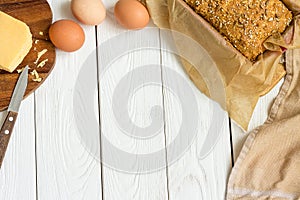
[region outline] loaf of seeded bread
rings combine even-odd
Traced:
[[[270,36],[274,34],[282,33],[292,20],[292,14],[280,0],[184,0],[189,6],[193,8],[195,12],[201,16],[207,21],[237,49],[247,58],[254,62],[258,55],[264,52],[263,42]]]

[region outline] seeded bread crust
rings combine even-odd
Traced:
[[[237,49],[247,58],[251,61],[255,61],[258,55],[264,52],[263,43],[269,36],[282,33],[290,23],[292,20],[292,14],[280,0],[184,0],[189,6],[193,8],[195,12],[201,16],[207,21]]]

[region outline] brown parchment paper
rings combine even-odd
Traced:
[[[275,35],[269,38],[265,41],[264,45],[268,51],[261,55],[255,63],[249,61],[230,44],[212,27],[203,18],[198,15],[182,0],[144,0],[146,5],[155,24],[161,28],[168,28],[182,33],[195,40],[205,49],[216,64],[222,80],[225,93],[225,103],[211,95],[212,91],[205,80],[213,77],[202,77],[202,72],[208,70],[212,66],[192,65],[186,61],[182,62],[185,69],[194,83],[204,94],[220,103],[223,108],[228,111],[230,117],[238,123],[243,129],[247,130],[253,111],[260,96],[265,94],[273,88],[276,84],[286,73],[283,65],[280,61],[283,52],[280,46],[289,49],[300,48],[300,38],[295,36],[300,35],[299,25],[300,19],[298,15],[300,12],[300,1],[296,0],[282,0],[286,5],[294,13],[294,19],[292,23],[282,35]],[[177,42],[175,38],[179,51],[187,51],[190,45]]]

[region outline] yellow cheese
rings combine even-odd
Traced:
[[[23,60],[30,50],[32,46],[32,36],[29,27],[25,23],[6,14],[0,11],[0,69],[2,69],[9,72],[13,72],[16,68]]]

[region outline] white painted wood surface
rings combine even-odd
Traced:
[[[34,105],[34,96],[32,95],[22,102],[22,104],[18,118],[18,120],[15,125],[14,131],[11,137],[9,146],[7,150],[5,159],[2,166],[0,173],[0,199],[7,199],[11,200],[20,199],[36,199],[36,170],[35,147],[35,128]],[[6,112],[0,113],[1,122],[5,119]]]
[[[61,51],[57,51],[56,65],[48,80],[35,92],[36,102],[36,128],[37,142],[36,140],[37,152],[36,158],[37,160],[37,189],[38,199],[70,199],[74,200],[85,199],[101,199],[102,193],[101,188],[101,168],[100,163],[93,159],[81,144],[77,131],[77,129],[73,114],[73,95],[75,82],[82,64],[91,52],[95,49],[96,43],[95,31],[94,27],[84,27],[86,37],[86,41],[83,47],[78,51],[74,53],[65,53]],[[69,0],[53,0],[50,2],[54,15],[54,20],[58,20],[62,18],[73,18],[69,9]],[[96,56],[95,61],[92,67],[96,68]],[[96,84],[97,77],[95,73],[94,79]]]
[[[115,58],[106,72],[96,56],[91,56],[91,67],[96,73],[90,79],[98,90],[95,95],[94,115],[100,123],[98,133],[102,135],[94,141],[99,155],[93,156],[78,133],[78,126],[83,124],[77,124],[74,117],[73,98],[77,76],[84,62],[95,49],[98,43],[98,57],[110,58],[115,49],[100,48],[106,41],[114,41],[116,36],[127,34],[129,44],[137,32],[128,32],[118,25],[113,14],[113,6],[117,0],[104,0],[105,6],[108,10],[105,22],[96,28],[89,26],[83,26],[86,36],[86,41],[84,47],[75,53],[65,53],[57,50],[57,59],[55,68],[44,84],[33,94],[23,102],[18,120],[0,174],[0,199],[11,200],[51,200],[55,199],[70,200],[83,199],[96,200],[105,199],[110,200],[129,199],[178,199],[182,200],[189,199],[219,200],[224,199],[227,180],[232,166],[231,155],[230,134],[233,133],[234,155],[237,155],[245,135],[235,126],[230,130],[228,117],[219,132],[220,137],[212,151],[205,157],[201,157],[201,150],[210,126],[223,122],[211,118],[213,110],[211,101],[197,90],[182,69],[177,56],[157,49],[139,49]],[[199,118],[196,136],[188,150],[173,163],[170,159],[172,153],[166,149],[177,135],[178,129],[182,121],[180,103],[174,94],[162,86],[173,78],[167,73],[168,69],[172,70],[182,77],[192,87],[198,106]],[[124,89],[124,94],[131,94],[129,101],[123,104],[128,107],[129,117],[137,127],[144,128],[150,125],[156,116],[161,127],[155,136],[145,138],[137,138],[132,136],[137,132],[138,128],[133,128],[127,133],[120,127],[112,108],[113,96],[115,88],[126,75],[129,75],[129,87]],[[260,101],[251,122],[251,128],[261,124],[266,117],[266,112],[263,108],[267,108],[270,102],[278,90],[279,86]],[[69,6],[70,0],[49,0],[56,20],[64,18],[73,19]],[[131,155],[137,155],[130,170],[124,170],[121,160],[127,162],[126,158],[111,157],[115,152],[106,151],[104,147],[107,141],[116,148]],[[138,155],[147,155],[162,149],[161,159],[150,163],[139,162]],[[152,65],[157,67],[152,74],[160,84],[148,84],[149,72],[141,73],[137,70],[145,65]],[[164,47],[160,31],[155,29],[156,38],[148,42]],[[132,84],[139,80],[143,80],[141,86],[136,91]],[[88,106],[82,93],[82,109]],[[135,40],[147,45],[147,41],[137,37]],[[154,109],[161,108],[160,112],[150,113]],[[0,121],[4,118],[6,112],[1,112]],[[153,169],[152,164],[162,167]],[[104,162],[99,162],[100,154]],[[155,27],[151,22],[148,27]],[[119,162],[117,167],[112,165]],[[185,92],[179,89],[180,94]],[[145,173],[148,168],[151,172]],[[121,47],[110,46],[117,49]]]
[[[139,132],[139,128],[148,127],[152,123],[150,115],[152,107],[156,106],[163,108],[162,98],[162,90],[161,86],[148,85],[143,81],[138,85],[141,89],[134,88],[134,84],[140,79],[145,81],[149,75],[147,71],[139,73],[137,68],[149,65],[160,66],[160,52],[156,50],[138,49],[130,49],[132,52],[120,57],[115,56],[116,48],[122,49],[128,43],[135,43],[140,47],[144,41],[146,43],[155,42],[159,47],[159,33],[157,29],[155,32],[156,36],[155,41],[144,40],[142,36],[136,37],[132,34],[126,34],[127,31],[122,28],[116,21],[113,14],[113,7],[116,1],[105,1],[105,6],[108,8],[106,21],[97,28],[100,58],[99,66],[99,70],[101,74],[99,78],[100,82],[100,103],[101,125],[102,138],[106,138],[114,147],[120,151],[128,152],[131,156],[136,155],[147,154],[164,149],[164,132],[162,128],[155,136],[145,139],[141,139],[132,137]],[[139,170],[146,169],[152,170],[150,165],[142,162],[136,157],[133,161],[126,157],[118,157],[118,153],[111,155],[109,151],[103,151],[103,193],[104,199],[125,199],[123,200],[140,199],[168,199],[167,188],[166,170],[164,169],[150,173],[144,173]],[[121,114],[125,117],[127,113],[118,113],[112,112],[113,95],[122,78],[129,76],[127,82],[129,87],[125,87],[123,92],[130,97],[123,105],[128,107],[128,114],[136,128],[128,126],[129,131],[118,125],[117,115]],[[111,58],[115,60],[110,66],[102,66],[101,58]],[[117,41],[117,45],[109,46],[112,49],[103,49],[101,44],[106,41],[113,43]],[[154,72],[155,76],[160,77],[162,72],[158,68]],[[127,162],[132,162],[132,167],[127,169],[123,168]],[[159,123],[163,124],[162,115],[153,117],[159,118]],[[119,163],[118,167],[112,166],[113,163]],[[111,162],[108,161],[111,156],[114,156]],[[124,38],[123,43],[118,37]],[[103,142],[103,147],[107,144]]]
[[[230,134],[228,118],[227,114],[223,112],[226,121],[216,121],[213,118],[213,106],[217,106],[211,101],[205,95],[201,94],[189,79],[183,69],[178,56],[162,50],[163,77],[164,83],[168,86],[175,78],[168,72],[171,70],[177,73],[184,78],[186,83],[189,84],[196,98],[199,107],[194,108],[199,113],[198,126],[195,137],[191,145],[184,154],[184,155],[168,168],[169,189],[170,199],[203,199],[207,200],[224,199],[226,190],[226,184],[229,173],[231,169],[231,157]],[[178,129],[183,121],[181,117],[182,110],[182,104],[189,103],[190,100],[186,99],[187,102],[181,102],[176,99],[176,95],[186,96],[188,88],[182,87],[183,83],[179,81],[173,85],[178,89],[176,94],[168,92],[166,87],[164,94],[167,144],[170,144],[178,134]],[[210,126],[216,126],[217,123],[222,123],[219,132],[219,136],[216,145],[208,155],[203,157],[201,151],[204,143],[207,143],[206,138],[209,133]],[[168,49],[167,45],[171,43],[162,41],[162,49]],[[165,38],[172,38],[171,34],[161,31]],[[167,151],[169,159],[174,152]]]

